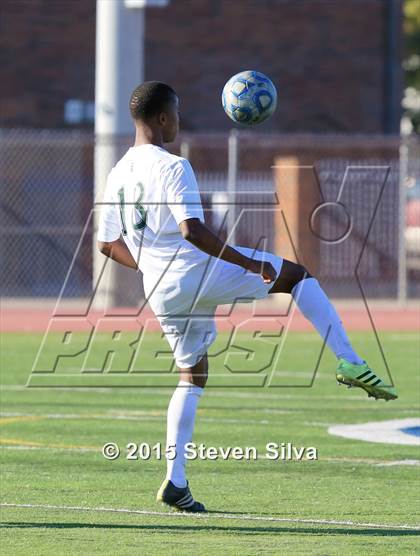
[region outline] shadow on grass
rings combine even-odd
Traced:
[[[218,531],[227,533],[232,532],[248,534],[264,533],[281,534],[355,535],[356,536],[387,536],[389,537],[420,536],[420,530],[410,529],[398,530],[375,528],[360,528],[326,527],[315,525],[312,527],[285,527],[281,526],[265,527],[253,526],[249,527],[233,526],[218,526],[197,524],[185,525],[152,525],[104,524],[53,522],[48,523],[32,522],[22,522],[5,522],[0,524],[0,528],[11,528],[24,529],[28,528],[43,529],[107,529],[111,530],[156,531],[192,532],[197,531]]]

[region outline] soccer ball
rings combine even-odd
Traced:
[[[223,108],[230,119],[237,123],[249,126],[261,123],[269,118],[275,110],[277,102],[277,92],[275,86],[269,78],[260,72],[248,70],[238,73],[231,77],[224,86],[222,94],[222,102]]]

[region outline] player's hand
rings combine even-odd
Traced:
[[[264,283],[268,284],[274,282],[277,277],[277,273],[271,263],[258,260],[251,259],[247,269],[251,272],[261,275],[263,279]]]

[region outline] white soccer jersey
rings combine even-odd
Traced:
[[[122,236],[143,274],[145,294],[166,335],[171,346],[178,366],[182,368],[195,365],[213,342],[216,336],[214,316],[217,305],[265,298],[272,285],[264,283],[260,275],[250,273],[238,266],[210,256],[183,239],[179,226],[180,221],[190,218],[204,219],[198,187],[192,168],[187,160],[170,154],[162,148],[149,144],[131,148],[112,170],[109,176],[100,217],[98,236],[98,241],[113,242]],[[234,247],[248,257],[271,262],[279,274],[283,259],[270,253],[237,246]]]
[[[185,159],[171,154],[162,148],[151,144],[147,144],[131,148],[112,170],[109,176],[99,222],[98,240],[105,242],[115,241],[122,236],[134,259],[145,277],[156,278],[167,268],[188,270],[209,257],[183,238],[178,226],[181,221],[190,218],[204,219],[200,196],[194,173],[189,162]]]

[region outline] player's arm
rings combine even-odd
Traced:
[[[238,265],[251,272],[261,274],[265,283],[270,283],[276,280],[277,274],[273,266],[268,262],[259,261],[245,256],[233,248],[226,244],[216,235],[198,218],[189,218],[179,223],[180,230],[184,238],[201,250],[212,256],[220,258],[230,263]]]
[[[110,258],[123,265],[137,270],[138,267],[128,248],[123,240],[121,238],[110,242],[98,241],[98,248],[101,253]]]
[[[261,275],[266,283],[270,283],[275,280],[277,276],[274,267],[269,263],[256,260],[247,257],[221,241],[205,224],[200,195],[194,173],[188,161],[183,160],[170,168],[166,176],[165,187],[169,207],[177,223],[184,238],[203,251],[210,255],[240,266],[250,271]]]
[[[118,205],[115,195],[112,180],[112,171],[108,178],[103,200],[100,209],[97,238],[97,244],[99,251],[108,257],[123,265],[137,270],[138,267],[127,246],[121,237],[121,226]]]

